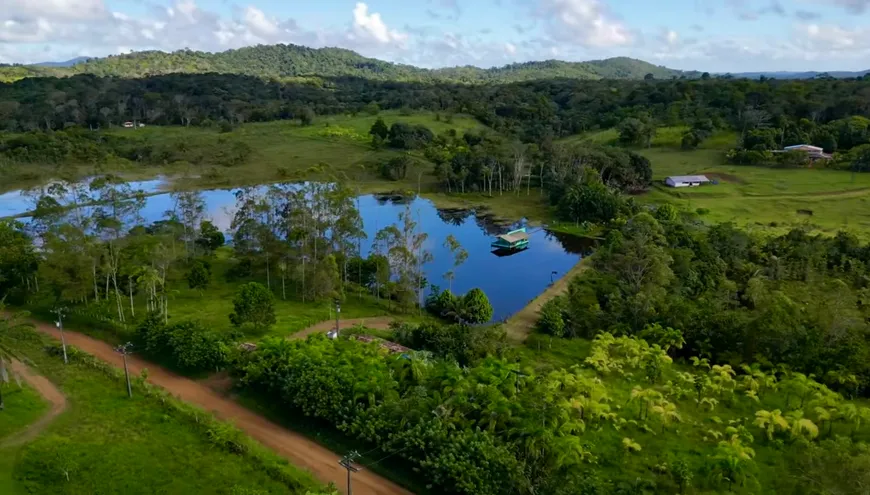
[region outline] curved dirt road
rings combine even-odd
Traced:
[[[66,409],[67,404],[65,396],[53,383],[46,378],[33,372],[29,367],[18,361],[11,360],[11,370],[21,376],[23,380],[31,386],[51,404],[50,410],[36,421],[28,426],[25,430],[15,433],[0,443],[0,448],[22,445],[34,439],[59,415]]]
[[[230,421],[253,438],[287,459],[294,465],[307,469],[324,483],[333,482],[344,494],[346,486],[347,471],[338,464],[340,457],[317,443],[267,420],[261,416],[211,390],[205,385],[172,373],[152,363],[147,362],[135,356],[127,356],[130,372],[138,375],[144,367],[148,369],[148,381],[162,387],[182,400],[196,405],[224,420]],[[353,492],[357,495],[413,495],[409,490],[364,469],[353,475]],[[117,367],[123,367],[122,359],[109,344],[75,332],[65,331],[66,342]],[[37,330],[60,340],[60,331],[52,325],[37,321],[33,321]]]
[[[361,318],[340,320],[339,330],[344,329],[351,328],[357,325],[361,325],[371,329],[384,330],[388,329],[391,322],[396,319],[392,317],[372,317],[368,318]],[[335,324],[334,320],[329,320],[318,323],[287,337],[290,339],[301,339],[305,338],[309,335],[320,332],[326,332],[335,328]]]

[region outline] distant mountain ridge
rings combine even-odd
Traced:
[[[812,79],[821,76],[828,76],[839,79],[844,78],[855,78],[865,76],[870,73],[870,69],[862,71],[835,71],[829,72],[807,71],[783,71],[761,72],[748,72],[732,74],[732,76],[736,77],[752,79],[757,79],[763,76],[764,77],[775,79]]]
[[[98,58],[80,57],[67,61],[25,65],[0,66],[0,82],[40,76],[66,76],[81,74],[134,78],[175,73],[213,73],[236,74],[275,79],[314,77],[358,77],[380,80],[415,81],[445,81],[465,83],[505,83],[545,79],[564,78],[593,80],[604,79],[642,79],[651,75],[654,79],[693,78],[701,77],[701,72],[676,70],[627,57],[619,57],[581,62],[549,60],[510,64],[500,67],[484,68],[469,66],[428,69],[366,57],[350,50],[339,48],[311,48],[303,46],[278,44],[253,46],[213,53],[187,50],[179,50],[174,52],[146,51]],[[731,77],[757,79],[763,76],[778,79],[809,79],[825,74],[835,78],[862,77],[870,71],[858,72],[751,72],[730,74]]]
[[[92,57],[83,56],[81,57],[77,57],[69,60],[63,61],[59,61],[44,62],[33,64],[33,65],[41,67],[71,67],[75,65],[87,61]]]
[[[69,66],[65,62],[0,67],[0,81],[39,76],[66,76],[78,74],[132,78],[174,73],[206,73],[211,72],[246,75],[277,79],[314,76],[329,77],[360,77],[379,80],[481,82],[513,82],[540,79],[564,78],[587,79],[642,79],[649,74],[658,80],[681,76],[698,77],[700,73],[675,70],[626,57],[621,57],[583,62],[569,62],[554,60],[520,63],[486,69],[470,66],[435,69],[427,69],[365,57],[353,51],[339,48],[312,48],[296,45],[259,45],[215,53],[183,50],[173,52],[147,51],[97,58],[74,59]]]

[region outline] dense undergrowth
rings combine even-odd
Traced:
[[[836,462],[840,473],[851,472],[850,486],[866,486],[870,452],[866,449],[868,411],[801,373],[711,364],[705,359],[694,359],[695,365],[674,365],[667,349],[638,339],[601,334],[592,344],[590,357],[570,367],[536,371],[534,362],[489,357],[463,368],[453,361],[427,358],[425,354],[390,354],[374,344],[314,336],[305,341],[270,340],[245,358],[237,368],[240,386],[278,399],[291,415],[301,414],[328,423],[348,437],[362,440],[425,471],[434,493],[611,493],[627,490],[697,493],[711,491],[794,493],[804,486],[810,494],[843,489],[847,482],[830,470]],[[815,480],[807,488],[803,475]]]

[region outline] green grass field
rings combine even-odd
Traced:
[[[649,192],[636,198],[641,202],[657,204],[667,202],[690,211],[703,211],[705,220],[714,223],[731,221],[750,229],[771,233],[781,233],[798,226],[829,234],[846,229],[866,238],[870,233],[870,174],[853,174],[845,171],[824,169],[780,169],[726,164],[724,156],[726,151],[735,145],[738,136],[732,132],[718,132],[703,142],[698,149],[690,151],[680,149],[681,138],[686,129],[682,127],[661,127],[649,147],[635,150],[648,158],[652,163],[654,185]],[[719,184],[695,188],[672,189],[660,184],[669,175],[705,174]],[[585,143],[616,145],[618,136],[615,128],[565,138],[559,142],[573,145]]]
[[[146,494],[164,493],[231,494],[241,493],[288,494],[319,490],[319,485],[309,473],[290,466],[261,447],[252,446],[254,454],[233,454],[209,441],[207,432],[215,423],[200,411],[198,422],[172,399],[165,401],[149,395],[138,385],[132,399],[127,398],[121,378],[86,364],[86,358],[75,359],[66,367],[60,358],[49,356],[43,349],[48,339],[23,329],[12,336],[16,350],[33,361],[37,370],[57,384],[68,398],[69,407],[36,440],[14,452],[0,450],[0,493],[89,494],[103,493]],[[290,482],[285,483],[266,473],[265,465],[278,465]],[[35,406],[16,402],[9,403],[9,409],[24,407],[30,412]]]
[[[0,412],[0,444],[8,436],[20,430],[40,417],[47,409],[47,404],[36,391],[23,382],[20,387],[13,381],[9,384],[1,385],[6,409]]]
[[[800,225],[829,234],[844,229],[866,237],[870,230],[870,174],[854,174],[845,171],[825,169],[780,169],[725,164],[723,148],[705,147],[692,151],[654,147],[640,152],[652,162],[654,179],[657,183],[648,193],[639,197],[640,201],[655,203],[668,202],[692,211],[700,209],[709,210],[703,217],[712,223],[730,221],[750,228],[773,232],[780,232]],[[659,182],[669,175],[705,174],[719,184],[695,188],[672,189],[664,186]],[[810,210],[811,214],[798,210]]]

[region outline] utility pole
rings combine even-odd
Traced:
[[[337,297],[335,300],[335,308],[336,325],[335,327],[336,335],[337,337],[340,331],[340,310],[341,308],[340,301]]]
[[[131,352],[133,345],[130,341],[128,343],[120,345],[114,349],[115,351],[120,353],[123,357],[125,377],[126,381],[128,396],[132,399],[132,390],[128,367],[127,357]]]
[[[61,307],[58,307],[50,311],[58,315],[58,319],[55,323],[57,328],[59,328],[61,336],[64,363],[68,365],[68,359],[63,326],[63,319],[65,308]]]
[[[360,454],[356,451],[352,451],[339,460],[339,464],[344,467],[347,471],[347,495],[352,495],[352,473],[357,472],[361,470],[361,468],[358,468],[353,465],[355,459],[359,458]]]

